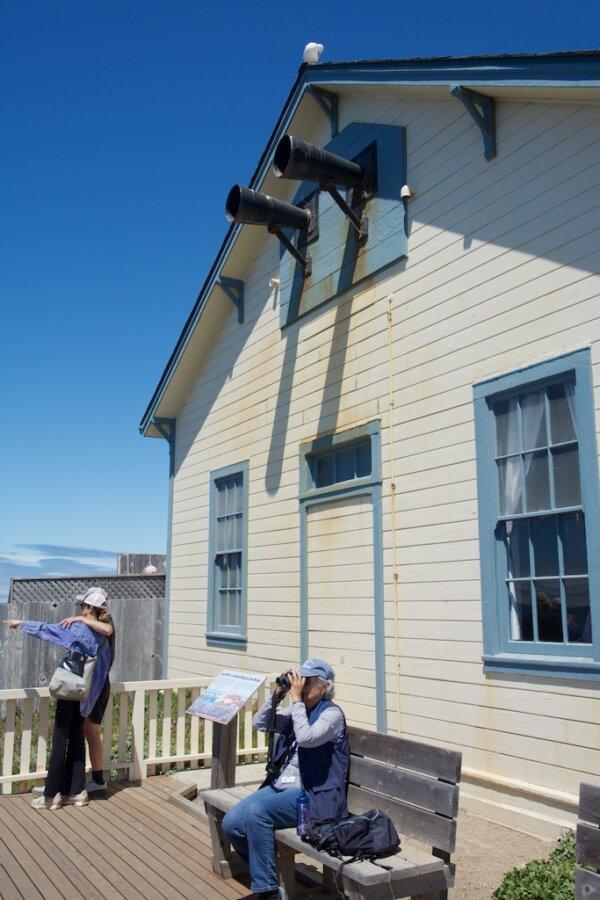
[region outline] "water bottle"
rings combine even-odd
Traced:
[[[306,792],[303,790],[298,796],[296,801],[297,809],[297,836],[302,837],[307,833],[309,821],[309,798]]]

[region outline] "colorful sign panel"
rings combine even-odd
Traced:
[[[188,713],[225,725],[229,723],[268,677],[267,675],[229,670],[225,670],[218,674],[199,697],[192,704],[187,710]]]

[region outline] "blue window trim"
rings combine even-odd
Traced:
[[[208,582],[207,605],[207,624],[206,641],[211,646],[233,647],[245,649],[247,641],[247,569],[248,547],[248,483],[249,464],[247,460],[210,472],[209,528]],[[216,483],[220,478],[242,474],[243,483],[242,488],[243,505],[242,530],[241,602],[239,630],[219,631],[215,624],[215,570],[214,559],[216,551],[216,521],[217,499]]]
[[[387,730],[386,686],[385,673],[385,642],[383,564],[383,545],[381,455],[381,431],[380,422],[376,420],[343,432],[324,436],[300,446],[300,585],[300,650],[301,662],[309,656],[308,627],[308,578],[307,523],[308,513],[311,507],[347,496],[366,496],[371,498],[373,512],[374,570],[374,604],[376,705],[377,728],[381,733]],[[370,476],[319,488],[312,487],[312,475],[308,460],[311,455],[358,441],[366,437],[371,437],[372,472]]]
[[[600,680],[600,492],[596,436],[593,379],[590,347],[585,347],[548,360],[475,384],[474,393],[479,523],[483,616],[484,666],[486,670]],[[494,534],[499,506],[498,487],[495,466],[494,418],[492,403],[515,392],[560,378],[572,377],[575,382],[575,407],[577,416],[582,502],[585,516],[591,617],[593,642],[586,654],[574,655],[574,647],[553,647],[548,653],[525,646],[522,651],[515,649],[515,642],[509,642],[507,613],[505,597],[505,577],[498,565],[499,551]]]

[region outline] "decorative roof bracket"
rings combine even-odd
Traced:
[[[497,155],[496,142],[495,100],[463,86],[456,84],[451,87],[450,92],[453,96],[460,100],[482,133],[484,144],[484,153],[486,160],[490,160]]]
[[[322,110],[330,121],[332,138],[336,137],[339,131],[338,122],[339,99],[337,95],[331,92],[310,84],[307,88],[307,92],[311,94]]]
[[[171,418],[157,417],[153,417],[152,423],[161,436],[168,442],[169,448],[169,474],[171,478],[174,473],[175,443],[176,429],[176,420]]]
[[[220,276],[217,283],[237,309],[238,315],[238,323],[242,324],[244,321],[244,281],[223,276]]]

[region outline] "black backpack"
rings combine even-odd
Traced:
[[[400,840],[392,820],[378,809],[373,809],[362,814],[349,816],[339,820],[314,821],[309,824],[307,832],[302,839],[317,849],[339,858],[351,856],[342,865],[352,862],[366,860],[373,861],[377,858],[393,855],[400,849]]]

